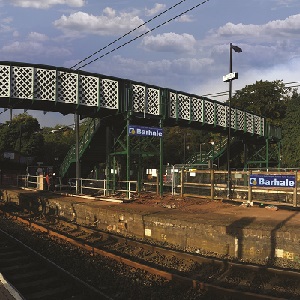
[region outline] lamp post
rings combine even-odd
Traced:
[[[231,44],[230,42],[230,55],[229,72],[230,73],[225,76],[223,76],[223,81],[225,82],[229,82],[229,96],[228,111],[229,109],[228,116],[228,126],[227,147],[227,173],[228,171],[227,178],[228,198],[230,199],[232,196],[232,188],[231,177],[230,156],[230,151],[231,131],[231,108],[232,88],[232,80],[237,79],[238,79],[238,73],[232,72],[232,50],[233,50],[238,53],[242,52],[242,49],[239,47]]]

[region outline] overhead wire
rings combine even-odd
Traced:
[[[73,66],[70,68],[72,69],[89,59],[107,48],[112,45],[119,41],[130,34],[136,31],[147,24],[151,22],[162,15],[173,9],[187,0],[182,0],[167,9],[156,15],[147,21],[146,21],[133,29],[129,31],[123,35],[111,42],[107,45],[96,51],[92,54],[83,59],[77,63]]]
[[[214,93],[212,93],[201,95],[201,97],[204,97],[209,96],[214,98],[224,96],[228,94],[229,92],[228,90],[226,91]],[[292,82],[282,83],[285,85],[285,89],[286,88],[294,88],[300,86],[300,82],[298,81],[294,81]],[[235,90],[234,93],[239,92],[237,91],[241,91],[241,89],[237,89],[239,90]],[[297,85],[286,86],[286,85],[292,84],[296,84],[297,82]],[[263,86],[262,86],[258,88],[263,88]]]
[[[70,69],[74,69],[75,67],[89,59],[122,39],[132,33],[164,14],[173,9],[179,5],[187,1],[188,0],[181,0],[172,6],[167,9],[166,9],[157,15],[142,24],[131,30],[122,36],[116,39],[112,42],[82,60],[70,68]],[[76,68],[76,70],[82,69],[83,68],[88,65],[119,49],[145,35],[174,20],[179,17],[196,8],[210,1],[211,0],[205,0],[180,14],[166,21],[152,29],[147,31],[144,33],[134,38],[118,47],[115,48],[101,56],[87,63],[80,67]],[[0,115],[6,111],[5,109],[3,112],[0,112]],[[14,110],[14,107],[9,108]],[[32,94],[32,93],[28,96],[29,98]]]
[[[81,69],[106,56],[125,46],[142,37],[148,34],[165,25],[176,19],[189,12],[210,1],[211,0],[205,0],[200,3],[196,5],[173,17],[151,29],[133,38],[119,46],[94,59],[87,63],[75,69],[77,70]]]

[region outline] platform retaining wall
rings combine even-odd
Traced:
[[[19,194],[7,191],[0,196],[4,202],[12,202],[26,208],[33,208],[37,211],[51,214],[82,225],[86,225],[128,236],[176,246],[192,252],[206,253],[211,255],[236,257],[245,260],[249,259],[270,260],[277,257],[289,261],[294,261],[300,263],[300,232],[298,227],[292,229],[283,227],[273,228],[266,224],[254,225],[251,218],[246,218],[238,223],[227,224],[219,220],[208,221],[200,218],[192,218],[187,220],[180,218],[180,214],[169,215],[159,211],[137,211],[131,210],[125,205],[100,205],[95,201],[86,202],[77,200],[72,201],[72,197],[66,199],[44,198],[35,194]]]

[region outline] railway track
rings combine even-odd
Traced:
[[[153,275],[158,276],[177,285],[199,292],[199,297],[190,299],[288,299],[300,297],[300,289],[298,285],[300,274],[297,270],[288,270],[281,268],[269,268],[265,266],[245,264],[218,259],[205,257],[185,252],[158,246],[97,230],[80,226],[76,224],[60,221],[50,223],[43,220],[34,221],[33,219],[23,216],[12,215],[6,213],[7,217],[24,224],[35,230],[45,233],[51,237],[61,239],[88,252],[93,256],[103,256],[136,269],[142,270]]]
[[[111,299],[103,293],[90,286],[72,275],[21,242],[4,231],[0,229],[0,271],[7,281],[13,285],[25,300],[31,300],[35,299],[40,300],[53,299],[60,300],[80,300],[103,299]]]

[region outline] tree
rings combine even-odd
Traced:
[[[278,80],[272,82],[266,81],[261,80],[252,85],[249,85],[242,89],[236,92],[231,101],[232,107],[234,107],[251,112],[258,115],[265,117],[269,123],[279,126],[281,125],[286,112],[287,103],[290,98],[291,93],[291,89],[286,87],[282,81]]]
[[[40,131],[40,126],[37,119],[25,113],[13,117],[12,121],[9,121],[0,127],[0,152],[18,152],[24,156],[36,156],[40,155],[43,148],[44,141],[43,137]]]
[[[300,166],[300,155],[299,151],[300,147],[300,122],[299,124],[300,117],[300,95],[294,91],[293,95],[288,103],[285,120],[283,120],[282,133],[283,137],[282,142],[282,162],[283,166],[288,167],[293,167]]]
[[[43,155],[41,158],[45,165],[55,165],[62,162],[66,155],[69,150],[70,150],[71,146],[75,144],[75,131],[68,127],[61,125],[57,125],[53,128],[49,127],[44,127],[42,132],[44,139],[45,143],[44,141]]]

